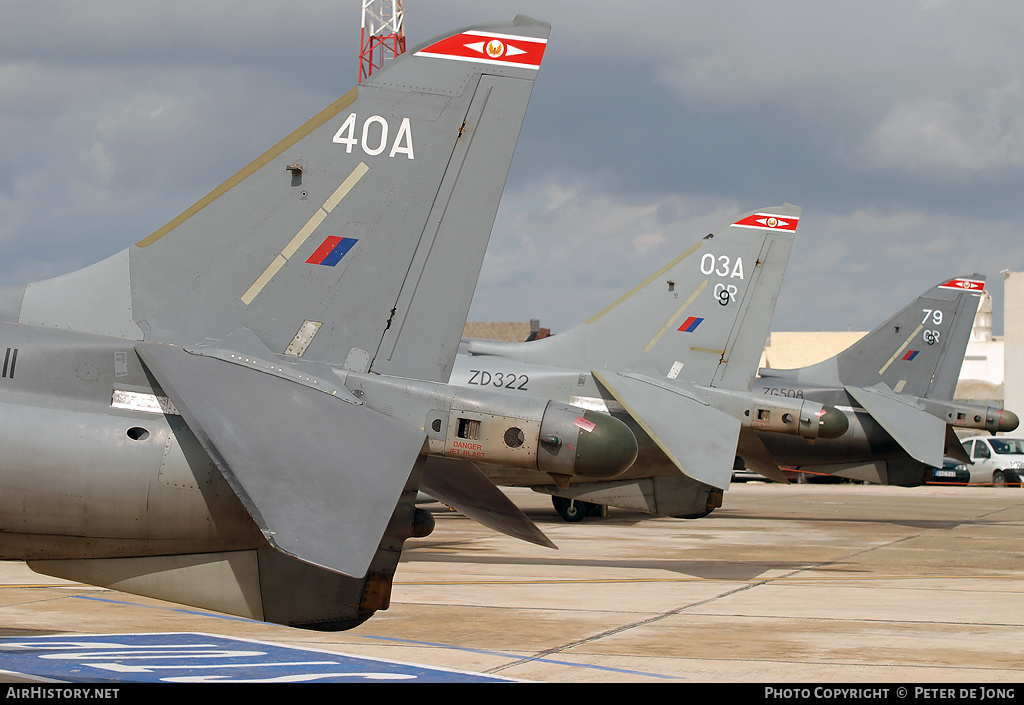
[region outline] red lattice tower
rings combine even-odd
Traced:
[[[402,7],[402,0],[362,0],[362,18],[359,83],[364,78],[369,77],[374,71],[383,67],[385,61],[395,58],[405,51],[404,14]]]

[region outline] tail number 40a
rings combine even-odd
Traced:
[[[346,145],[347,153],[352,153],[353,147],[359,145],[367,155],[374,156],[381,154],[388,146],[391,131],[387,119],[378,115],[373,115],[363,120],[360,137],[356,137],[357,113],[351,113],[334,136],[333,142]],[[414,159],[414,153],[410,119],[406,117],[402,119],[389,150],[388,156],[392,158],[399,154],[403,154],[410,160]]]

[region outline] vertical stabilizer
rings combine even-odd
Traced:
[[[952,400],[979,304],[979,298],[985,287],[985,276],[978,274],[944,280],[930,289],[860,340],[830,360],[799,370],[798,377],[802,382],[873,388],[880,383],[897,394],[945,400]]]
[[[754,378],[793,243],[801,209],[789,204],[748,213],[717,233],[707,235],[600,313],[568,332],[537,341],[513,345],[473,340],[468,349],[472,354],[496,354],[526,361],[558,366],[619,370],[631,369],[692,383],[746,390]]]
[[[183,213],[96,271],[29,285],[22,310],[42,325],[64,326],[60,306],[68,300],[89,302],[88,309],[112,312],[93,316],[90,332],[185,345],[221,338],[240,327],[251,330],[275,353],[345,364],[351,369],[443,381],[448,379],[532,88],[546,45],[549,25],[519,15],[514,21],[476,26],[444,35],[408,52],[324,109]]]

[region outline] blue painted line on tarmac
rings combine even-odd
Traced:
[[[208,612],[181,608],[171,608],[163,606],[153,605],[148,605],[121,600],[80,595],[76,595],[75,598],[85,600],[125,605],[142,608],[147,608],[162,611],[181,613],[195,616],[208,617],[227,620],[258,624],[265,624],[258,620],[219,613]]]
[[[63,683],[216,682],[365,682],[492,683],[513,681],[505,677],[439,668],[322,650],[280,645],[268,642],[198,633],[71,635],[16,638],[0,638],[0,671],[27,675]]]
[[[649,672],[615,668],[583,663],[553,659],[545,657],[532,657],[497,651],[456,646],[439,643],[379,636],[365,635],[359,635],[360,637],[423,646],[435,647],[484,655],[497,656],[526,661],[532,661],[626,674],[645,676],[663,679],[680,680],[680,676],[653,673]]]
[[[565,666],[671,680],[681,680],[679,676],[616,668],[543,657],[531,657],[505,652],[477,649],[446,644],[372,635],[358,634],[363,638],[439,648],[507,658],[548,663]],[[265,624],[261,621],[219,613],[205,612],[180,608],[171,608],[160,606],[144,605],[134,602],[86,596],[75,596],[81,599],[142,607],[226,620]]]

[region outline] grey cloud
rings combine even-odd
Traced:
[[[714,230],[741,212],[790,200],[805,209],[774,327],[807,329],[873,325],[892,298],[914,296],[940,276],[978,269],[998,288],[998,270],[1024,267],[1016,230],[1024,184],[1019,35],[1024,8],[993,2],[747,2],[626,4],[605,0],[442,1],[407,0],[407,27],[410,47],[452,28],[526,13],[553,23],[552,35],[511,172],[472,314],[492,318],[550,318],[563,327],[590,315],[672,257],[689,230]],[[102,259],[159,227],[354,84],[357,78],[358,6],[332,0],[167,2],[9,0],[5,5],[0,44],[0,284],[55,274]],[[555,205],[556,186],[575,194],[575,203]]]

